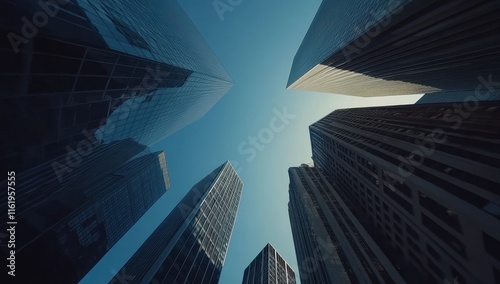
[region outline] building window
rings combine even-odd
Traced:
[[[395,213],[397,212],[393,212],[393,217],[396,222],[400,223],[401,221],[401,217],[400,216]]]
[[[395,223],[394,222],[393,226],[396,232],[399,232],[397,233],[402,234],[402,230],[400,226]]]
[[[452,267],[451,266],[451,271],[453,280],[454,280],[453,284],[465,284],[466,282],[464,278],[457,270]],[[500,282],[496,281],[494,282],[496,283],[500,283]]]
[[[427,259],[427,263],[429,268],[439,277],[442,279],[443,277],[443,272],[438,268],[434,262],[429,259]]]
[[[488,234],[484,232],[483,233],[483,237],[484,245],[486,252],[497,260],[500,261],[500,241],[499,241],[492,237]]]
[[[426,244],[426,249],[428,252],[435,260],[440,261],[441,257],[439,253],[433,248],[428,244]]]
[[[383,208],[385,211],[389,211],[389,208],[387,204],[385,203],[383,203]]]
[[[413,213],[413,207],[410,202],[407,201],[403,198],[394,192],[390,190],[384,189],[384,192],[395,201],[395,202],[409,213],[412,215]]]
[[[451,210],[440,204],[431,198],[420,192],[419,199],[420,205],[427,210],[447,224],[461,234],[461,227],[457,215]]]
[[[420,238],[419,234],[410,226],[407,223],[406,225],[406,230],[408,234],[412,237],[417,240],[421,239]]]
[[[494,267],[493,267],[494,283],[500,283],[500,271]]]
[[[424,214],[421,214],[422,218],[422,224],[431,232],[438,237],[447,245],[460,255],[466,259],[466,252],[464,244],[450,233]]]

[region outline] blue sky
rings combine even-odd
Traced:
[[[238,171],[244,183],[243,193],[230,245],[220,280],[222,284],[241,283],[244,269],[265,245],[270,242],[298,274],[298,270],[287,211],[288,195],[288,167],[312,162],[308,126],[336,109],[355,107],[414,103],[421,95],[391,97],[365,98],[290,90],[285,89],[293,58],[320,4],[321,0],[297,1],[276,0],[272,1],[258,0],[232,1],[240,4],[225,12],[223,22],[219,17],[211,0],[179,0],[181,4],[210,45],[235,82],[233,88],[201,119],[151,147],[153,151],[165,150],[172,187],[112,249],[82,281],[82,283],[103,283],[109,281],[148,236],[194,184],[226,160],[230,160]],[[256,155],[251,159],[250,154],[240,153],[237,148],[246,142],[241,149],[250,151],[249,138],[258,136],[261,131],[267,140],[255,151]],[[292,117],[286,125],[275,112],[285,110]],[[270,125],[273,121],[278,131],[268,138]]]

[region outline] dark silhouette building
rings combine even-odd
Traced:
[[[248,266],[244,271],[243,284],[296,284],[295,274],[294,272],[287,263],[271,244],[267,244],[264,248]]]
[[[439,103],[337,110],[310,126],[310,133],[314,163],[321,171],[338,195],[352,211],[353,217],[357,219],[391,261],[401,269],[401,274],[407,282],[424,283],[495,283],[499,281],[500,261],[500,196],[498,190],[500,186],[500,129],[500,103],[487,101],[475,104]]]
[[[100,164],[95,165],[92,160],[79,168],[83,172],[60,184],[60,190],[47,195],[42,199],[40,193],[34,196],[39,198],[21,198],[16,201],[27,206],[19,206],[15,213],[17,223],[15,249],[17,273],[15,279],[21,283],[30,283],[34,281],[40,281],[44,283],[77,283],[163,194],[170,186],[164,152],[157,152],[138,157],[120,166],[109,169]],[[106,149],[98,153],[101,159],[107,155]],[[9,254],[8,247],[2,247],[3,254]]]
[[[203,116],[232,87],[232,81],[206,42],[185,13],[175,0],[131,1],[49,1],[8,0],[0,2],[0,57],[3,62],[0,67],[0,123],[4,128],[0,148],[0,162],[3,170],[21,172],[70,152],[69,148],[75,149],[90,136],[105,143],[131,138],[144,145],[152,144]]]
[[[294,242],[299,268],[301,283],[305,284],[334,283],[405,283],[398,270],[388,259],[371,237],[354,216],[350,209],[318,168],[306,166],[289,168],[290,185],[289,190],[289,213]]]
[[[467,1],[425,0],[420,1],[402,0],[398,1],[370,0],[324,0],[321,5],[294,59],[287,86],[288,88],[360,96],[379,96],[430,93],[440,91],[473,91],[482,83],[487,81],[491,85],[500,80],[500,57],[497,51],[500,47],[500,23],[499,19],[500,3],[495,0]]]
[[[488,101],[500,101],[500,89],[496,92],[489,92],[484,94],[484,96],[480,95],[478,96],[476,92],[441,92],[426,94],[416,102],[416,104],[437,103],[450,103],[452,102],[465,104],[465,103],[473,105],[475,102]]]
[[[124,183],[134,183],[131,179],[142,174],[151,176],[151,181],[161,182],[155,171],[137,172],[146,169],[137,165],[136,171],[121,174],[128,161],[154,143],[202,117],[232,86],[232,80],[199,32],[177,2],[173,0],[162,1],[116,0],[109,1],[65,0],[50,1],[6,0],[0,2],[0,122],[3,128],[0,143],[0,164],[3,171],[15,172],[17,205],[15,219],[20,224],[17,228],[16,250],[19,260],[17,268],[20,277],[34,277],[39,273],[39,281],[47,283],[75,283],[159,197],[165,186],[153,185],[144,178],[145,186],[124,189]],[[0,197],[1,219],[7,221],[7,195]],[[113,192],[119,195],[104,202],[105,195]],[[142,161],[147,164],[145,156],[132,160],[132,164]],[[114,199],[123,201],[120,205],[113,203]],[[124,219],[117,221],[119,211]],[[108,206],[117,207],[106,212]],[[34,254],[40,258],[27,257]],[[130,198],[128,204],[123,198]]]
[[[126,275],[130,275],[130,283],[218,283],[222,267],[224,263],[240,200],[243,184],[233,167],[228,161],[216,169],[196,184],[191,189],[123,267],[121,271],[126,271]]]

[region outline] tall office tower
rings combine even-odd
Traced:
[[[393,263],[401,268],[401,276],[428,283],[500,283],[500,277],[500,163],[500,102],[481,102],[476,104],[459,104],[451,103],[362,108],[337,110],[310,126],[311,143],[314,163],[325,175],[337,194],[351,210],[355,218],[362,224]],[[416,272],[408,277],[407,270]]]
[[[89,141],[86,147],[70,152],[68,155],[59,157],[52,161],[46,162],[27,171],[20,173],[16,173],[16,191],[15,195],[16,201],[24,205],[16,209],[17,216],[20,216],[35,208],[44,202],[47,202],[53,196],[64,191],[83,191],[98,180],[110,175],[128,161],[146,149],[146,147],[130,139],[125,140],[117,141],[107,144],[98,144],[96,140]],[[0,215],[2,219],[6,217],[8,205],[8,196],[0,196]]]
[[[78,175],[76,179],[63,184],[62,190],[47,196],[44,200],[22,199],[18,201],[20,205],[15,213],[16,223],[15,255],[16,259],[16,279],[20,283],[77,283],[164,193],[169,188],[170,184],[164,152],[156,152],[139,157],[104,175],[97,174],[108,169],[101,167],[95,169],[87,168],[89,175]],[[3,245],[2,250],[4,254],[9,255],[9,249]]]
[[[334,283],[405,283],[399,272],[376,244],[370,235],[356,219],[350,209],[343,201],[334,188],[318,168],[304,166],[289,169],[290,184],[289,189],[289,214],[295,247],[299,268],[301,283],[305,284]]]
[[[10,139],[2,139],[0,146],[0,163],[4,171],[23,171],[68,153],[66,145],[74,149],[91,134],[106,143],[131,138],[144,145],[150,145],[203,116],[232,87],[232,80],[192,22],[175,0],[153,0],[144,2],[140,0],[60,0],[54,1],[6,0],[0,2],[0,105],[0,122],[3,126],[2,135]]]
[[[474,91],[470,92],[441,92],[426,94],[416,102],[416,104],[437,103],[455,102],[458,103],[470,103],[474,104],[475,101],[500,101],[500,89],[497,93],[493,92],[493,93],[489,92],[483,96],[481,95],[482,91],[479,95]]]
[[[222,267],[225,259],[241,196],[243,183],[228,160],[204,178],[193,187],[123,267],[119,275],[125,274],[130,276],[129,283],[218,283]]]
[[[268,243],[264,248],[249,265],[244,271],[243,284],[295,284],[296,282],[294,272],[272,245]]]
[[[500,39],[499,2],[495,0],[465,1],[425,0],[419,1],[397,0],[324,0],[317,13],[295,56],[287,85],[288,88],[360,96],[378,96],[429,93],[445,90],[475,90],[476,86],[484,81],[497,81],[500,73]]]

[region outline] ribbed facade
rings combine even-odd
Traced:
[[[90,165],[86,167],[87,173],[79,175],[79,179],[75,179],[68,183],[64,184],[67,188],[51,195],[47,195],[45,200],[26,208],[21,205],[16,213],[17,224],[16,231],[16,255],[18,271],[15,279],[21,283],[30,283],[34,281],[40,281],[44,283],[75,283],[85,276],[100,259],[166,191],[170,184],[164,152],[157,152],[139,157],[119,167],[112,168],[108,174],[98,174],[98,171],[108,170],[101,167],[95,169]],[[3,246],[3,253],[8,253],[7,248]],[[37,200],[27,200],[28,205]]]
[[[0,164],[7,170],[23,171],[68,153],[66,146],[74,149],[90,135],[105,143],[131,138],[144,145],[151,145],[203,116],[232,87],[232,81],[202,36],[176,1],[103,0],[93,1],[82,0],[68,1],[46,1],[7,0],[0,3],[0,58],[3,62],[0,66],[0,122],[5,128],[3,134],[10,139],[3,139],[0,145]],[[46,20],[42,26],[36,27],[45,16]]]
[[[404,283],[403,279],[395,267],[376,244],[370,235],[356,219],[350,209],[318,168],[303,166],[289,169],[290,184],[289,193],[290,197],[289,208],[289,214],[301,280],[302,284],[339,283]]]
[[[243,183],[230,163],[227,162],[220,166],[193,187],[123,267],[123,271],[132,278],[129,283],[218,283],[222,267],[224,263],[242,192]]]
[[[249,265],[244,271],[243,284],[296,284],[295,274],[294,272],[287,263],[271,244],[267,244],[264,248]]]
[[[500,92],[495,93],[489,92],[479,98],[475,92],[438,92],[436,93],[426,94],[416,102],[416,104],[437,103],[449,103],[453,102],[460,103],[468,103],[473,104],[477,101],[500,101]]]
[[[430,104],[337,110],[310,126],[310,131],[314,163],[323,173],[340,197],[390,260],[401,269],[401,274],[407,282],[420,283],[497,283],[500,269],[500,196],[497,191],[500,186],[500,129],[500,104],[496,102],[481,102],[476,105],[457,104],[462,108],[456,108],[454,103]]]
[[[474,91],[479,83],[478,76],[486,77],[500,73],[500,57],[497,51],[500,47],[500,23],[497,18],[500,11],[500,2],[493,0],[467,1],[426,0],[420,1],[394,0],[389,1],[379,0],[324,0],[321,5],[294,59],[287,86],[288,88],[360,96],[378,96],[429,93],[445,90],[466,91]]]

